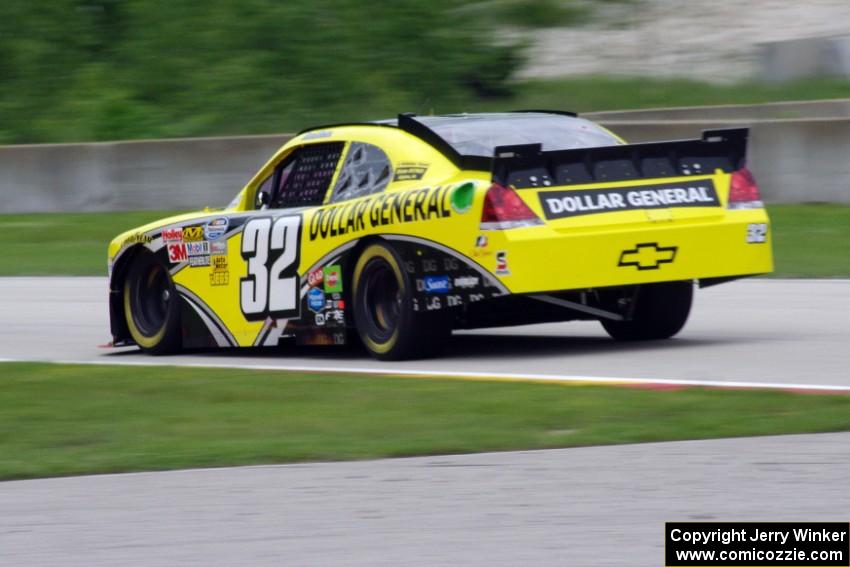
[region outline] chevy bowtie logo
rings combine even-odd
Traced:
[[[662,247],[655,243],[644,243],[636,245],[634,249],[621,251],[618,266],[622,267],[633,266],[640,270],[645,270],[658,269],[661,264],[670,263],[674,261],[677,251],[677,246],[667,247]]]

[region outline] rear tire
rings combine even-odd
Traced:
[[[147,353],[157,355],[176,353],[182,346],[179,310],[179,298],[167,267],[152,254],[143,252],[133,263],[124,282],[123,299],[125,318],[130,335],[139,347]]]
[[[627,321],[600,320],[601,324],[612,338],[622,341],[655,340],[669,338],[677,334],[684,326],[688,318],[692,303],[693,293],[693,282],[683,281],[643,285],[639,287],[632,319]]]
[[[368,246],[361,254],[355,266],[353,277],[354,317],[357,331],[363,344],[372,356],[379,360],[398,360],[427,357],[436,354],[445,344],[451,332],[451,312],[446,309],[430,312],[418,312],[413,310],[413,282],[403,267],[403,262],[395,250],[387,244],[377,243]]]

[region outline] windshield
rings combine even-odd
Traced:
[[[481,114],[426,117],[417,115],[416,119],[429,127],[461,154],[492,157],[497,146],[540,143],[544,151],[560,150],[617,145],[621,142],[614,136],[590,121],[580,118],[562,115],[537,113],[507,113],[505,114]]]

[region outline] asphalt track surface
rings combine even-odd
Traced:
[[[0,483],[0,565],[642,565],[662,565],[664,521],[802,520],[847,521],[850,433],[831,434],[683,442],[508,453],[97,476]],[[850,388],[850,281],[745,280],[699,291],[690,324],[678,338],[654,344],[624,345],[609,340],[595,323],[573,323],[460,333],[443,359],[380,365],[355,348],[280,348],[261,351],[211,351],[151,360],[132,349],[99,349],[108,339],[104,278],[0,278],[0,359],[64,361],[354,369],[543,376],[569,379],[598,377],[719,383],[822,385]]]
[[[847,521],[850,432],[812,436],[767,437],[473,455],[78,477],[0,483],[0,565],[86,566],[140,565],[433,566],[663,566],[663,523],[669,521]]]
[[[519,375],[572,379],[597,378],[661,380],[703,383],[850,387],[850,280],[742,280],[697,291],[689,323],[675,339],[649,343],[627,344],[611,341],[596,322],[561,323],[456,333],[448,351],[440,359],[380,364],[355,347],[326,347],[296,348],[292,343],[277,348],[210,351],[156,358],[143,355],[135,348],[107,349],[97,347],[109,342],[105,278],[0,278],[0,359],[74,361],[102,363],[223,365],[270,368],[376,370],[387,372],[420,372]]]

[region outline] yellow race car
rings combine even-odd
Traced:
[[[602,127],[568,112],[527,111],[506,113],[427,116],[403,114],[392,120],[318,127],[301,132],[282,147],[223,210],[193,213],[166,219],[121,234],[108,245],[111,329],[115,346],[136,345],[155,355],[185,348],[271,346],[292,335],[299,344],[343,344],[358,337],[373,356],[384,361],[435,354],[453,330],[581,319],[599,320],[613,338],[623,340],[662,339],[676,335],[688,318],[695,281],[702,287],[772,270],[770,225],[753,178],[745,167],[747,129],[706,131],[700,139],[630,145]]]

